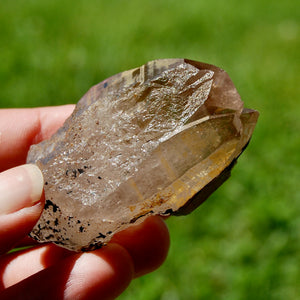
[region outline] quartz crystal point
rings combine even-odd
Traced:
[[[115,233],[151,215],[187,214],[193,210],[230,176],[230,171],[238,157],[248,144],[258,118],[258,111],[243,108],[243,104],[238,93],[226,72],[215,66],[185,59],[164,59],[149,62],[141,67],[115,75],[92,87],[78,103],[73,113],[66,121],[63,127],[49,139],[31,147],[28,156],[27,163],[36,163],[43,173],[45,182],[45,207],[39,221],[29,235],[40,242],[52,242],[66,248],[77,251],[93,250],[108,242]]]

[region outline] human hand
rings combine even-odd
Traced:
[[[159,267],[166,257],[169,246],[169,236],[167,228],[163,220],[159,217],[150,217],[140,224],[131,227],[115,235],[109,244],[101,249],[84,253],[75,253],[59,247],[53,244],[37,244],[27,236],[38,219],[42,211],[44,203],[42,174],[35,165],[24,165],[28,150],[31,144],[37,143],[49,137],[59,128],[74,109],[73,105],[28,109],[6,109],[0,110],[0,172],[0,205],[0,299],[113,299],[125,290],[132,279],[149,272]],[[25,245],[35,245],[28,249],[11,253],[7,253],[11,248]]]

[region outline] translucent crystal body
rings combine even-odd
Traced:
[[[90,89],[78,103],[74,112],[61,129],[48,140],[32,147],[28,155],[28,162],[36,163],[44,174],[46,204],[40,219],[30,235],[40,242],[53,242],[63,247],[76,251],[94,249],[109,241],[113,234],[152,214],[186,214],[195,208],[209,196],[230,174],[230,169],[249,141],[259,115],[255,110],[243,109],[243,103],[227,73],[214,66],[184,59],[164,59],[150,62],[141,67],[121,73],[107,79]]]

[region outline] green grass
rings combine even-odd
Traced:
[[[260,119],[249,147],[239,160],[230,180],[211,196],[209,200],[189,216],[168,219],[171,236],[171,249],[166,263],[157,271],[134,281],[120,299],[233,299],[273,299],[300,299],[300,194],[299,190],[300,166],[300,101],[299,51],[300,47],[300,12],[297,0],[273,1],[260,0],[244,1],[233,0],[223,1],[171,1],[137,0],[129,1],[113,0],[109,1],[29,0],[13,0],[0,2],[0,107],[28,107],[76,103],[89,87],[114,74],[140,65],[152,59],[171,57],[183,57],[215,64],[227,70],[237,87],[247,107],[255,108],[261,112]]]

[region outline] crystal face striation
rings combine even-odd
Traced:
[[[189,213],[205,200],[212,192],[230,176],[230,171],[238,157],[248,144],[258,118],[258,111],[243,108],[243,104],[237,91],[226,72],[215,66],[185,59],[163,59],[149,62],[141,67],[117,74],[92,87],[78,103],[73,113],[66,121],[61,129],[49,139],[31,147],[27,159],[27,163],[35,163],[43,172],[45,183],[44,187],[46,202],[42,215],[30,235],[39,242],[51,242],[71,250],[84,251],[96,249],[108,242],[115,233],[154,214],[167,215],[173,214],[178,215]]]

